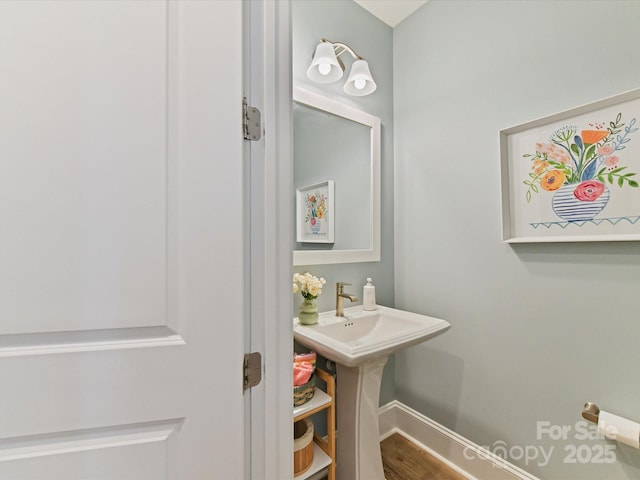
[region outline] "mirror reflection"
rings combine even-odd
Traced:
[[[296,242],[295,246],[296,250],[311,249],[364,249],[371,248],[371,220],[369,212],[371,194],[370,175],[370,127],[360,124],[339,116],[299,103],[294,103],[294,185],[296,189],[326,181],[334,181],[334,243],[330,244],[303,242]],[[322,209],[319,214],[324,217]]]
[[[299,193],[294,210],[296,229],[294,265],[379,261],[379,202],[380,122],[378,118],[329,98],[299,88],[294,90],[294,188],[304,193]],[[332,208],[334,213],[332,221],[332,242],[313,241],[309,221],[322,223],[324,235],[329,222],[324,208],[319,211],[320,217],[311,219],[318,212],[310,207],[308,200],[314,194],[307,187],[329,182],[333,184]],[[306,230],[308,241],[297,241],[301,227]]]

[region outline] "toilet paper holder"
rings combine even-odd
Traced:
[[[582,413],[582,417],[587,420],[594,423],[598,424],[599,418],[600,409],[597,404],[590,402],[586,402],[583,409]]]
[[[598,432],[602,437],[610,440],[614,440],[619,443],[625,444],[637,450],[640,449],[640,423],[621,417],[600,409],[597,405],[591,402],[586,402],[581,416],[586,420],[597,424]]]

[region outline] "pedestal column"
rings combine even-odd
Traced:
[[[387,357],[379,359],[375,359],[356,367],[347,367],[337,364],[337,391],[336,395],[337,411],[337,480],[385,480],[380,448],[378,415],[380,387],[384,366],[387,361]]]

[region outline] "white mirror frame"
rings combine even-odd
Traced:
[[[371,242],[369,249],[319,250],[293,250],[293,265],[313,265],[380,261],[380,216],[381,212],[380,201],[380,161],[381,127],[379,118],[335,100],[301,88],[295,87],[293,93],[294,101],[353,121],[371,128],[371,134],[370,149],[371,153],[370,184],[371,200],[370,198],[371,230],[370,234]]]

